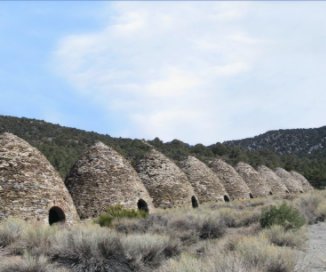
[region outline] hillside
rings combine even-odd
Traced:
[[[271,132],[267,133],[270,140],[264,139],[263,134],[252,139],[258,138],[259,148],[252,148],[256,145],[250,142],[250,139],[242,140],[249,144],[243,144],[239,141],[228,142],[224,144],[219,143],[209,146],[205,146],[201,144],[194,145],[190,145],[179,140],[174,140],[165,144],[158,138],[148,142],[170,158],[177,162],[182,160],[189,155],[193,155],[203,161],[207,162],[217,157],[223,158],[226,161],[234,165],[239,161],[243,161],[255,166],[263,164],[271,168],[282,167],[288,170],[296,170],[304,174],[315,187],[324,187],[326,183],[326,153],[324,148],[317,148],[310,152],[306,151],[314,145],[312,144],[308,148],[306,143],[310,138],[314,139],[314,143],[318,142],[317,137],[304,136],[298,133],[299,137],[282,136],[285,131],[280,131],[279,137],[271,136]],[[97,141],[101,141],[106,144],[111,146],[128,159],[135,167],[138,161],[148,152],[149,148],[142,140],[125,138],[115,138],[110,136],[57,125],[34,119],[0,116],[0,133],[5,132],[10,132],[24,139],[42,152],[59,172],[64,178],[72,166],[86,148]],[[292,150],[297,150],[297,152],[278,152],[275,146],[283,146],[281,147],[291,146]],[[275,139],[282,144],[274,145]],[[326,135],[326,127],[322,130]],[[311,131],[311,135],[317,132]]]
[[[310,129],[299,129],[277,130],[267,132],[258,136],[241,140],[224,142],[226,145],[233,146],[239,146],[249,150],[257,151],[258,150],[269,150],[274,152],[280,155],[291,154],[297,155],[301,155],[305,156],[311,154],[326,154],[326,126],[318,128]]]

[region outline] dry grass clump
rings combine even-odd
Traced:
[[[51,250],[50,255],[52,259],[59,263],[69,267],[73,267],[73,271],[100,271],[150,271],[166,259],[178,255],[180,251],[178,243],[165,236],[159,235],[144,234],[124,236],[106,228],[101,228],[97,226],[85,226],[71,230],[67,230],[57,233],[55,242]]]
[[[295,253],[292,249],[273,246],[268,240],[261,236],[257,237],[238,237],[231,242],[232,247],[225,247],[225,243],[215,244],[209,245],[205,255],[202,257],[198,257],[187,254],[183,254],[179,259],[171,259],[158,269],[159,272],[188,272],[192,271],[211,272],[233,272],[231,271],[238,272],[292,272],[296,263]]]
[[[200,240],[215,239],[223,236],[226,230],[226,225],[223,218],[218,214],[220,213],[205,210],[205,211],[199,209],[195,211],[193,210],[175,214],[170,213],[155,215],[149,215],[147,218],[138,220],[120,220],[114,224],[115,229],[119,232],[127,234],[138,233],[164,234],[176,240],[180,240],[184,246],[196,243]]]
[[[9,248],[11,252],[21,255],[26,251],[30,253],[30,254],[34,256],[38,256],[45,253],[49,251],[52,245],[52,241],[54,236],[58,230],[57,226],[49,227],[50,226],[35,223],[25,224],[24,229],[20,236],[20,239],[15,242],[11,244]]]
[[[122,241],[122,244],[125,251],[127,258],[133,263],[138,265],[136,266],[142,270],[146,270],[146,268],[154,268],[159,266],[165,259],[170,258],[176,256],[180,254],[180,247],[178,241],[173,241],[170,237],[159,235],[146,234],[144,235],[136,235],[138,234],[126,236]]]
[[[61,268],[57,267],[49,262],[48,258],[42,255],[38,256],[33,256],[29,254],[25,253],[22,257],[23,258],[17,258],[11,259],[9,258],[5,260],[0,262],[0,271],[3,272],[67,272],[70,271],[63,268]]]
[[[326,219],[326,200],[325,200],[321,202],[317,207],[316,211],[317,217],[319,220],[320,221],[325,221]]]
[[[59,232],[55,235],[53,243],[48,255],[56,262],[68,267],[73,267],[73,271],[107,271],[111,267],[114,269],[111,271],[118,271],[117,269],[124,271],[130,271],[128,264],[128,261],[124,253],[121,242],[118,236],[114,233],[96,226],[84,226],[82,227],[76,227],[71,230],[64,230]]]
[[[213,204],[208,207],[209,209],[216,210],[224,220],[227,227],[234,228],[245,227],[259,222],[261,214],[261,210],[271,205],[280,203],[280,198],[273,198],[269,197],[267,198],[259,198],[247,200],[245,201],[241,200],[237,200],[229,203]]]
[[[222,208],[229,208],[237,210],[241,210],[250,208],[250,209],[267,205],[273,202],[272,198],[253,198],[255,199],[238,200],[234,200],[230,202],[222,202],[208,203],[201,206],[212,210],[218,210]]]
[[[325,191],[317,192],[316,190],[315,192],[311,192],[299,197],[295,202],[296,208],[297,206],[299,210],[303,215],[309,224],[313,224],[318,222],[321,221],[325,221],[326,219],[326,195]]]
[[[0,247],[5,247],[11,244],[16,241],[20,238],[22,233],[26,227],[27,225],[25,221],[19,219],[13,218],[8,218],[8,219],[0,223]]]
[[[9,219],[2,221],[0,225],[0,246],[13,254],[22,255],[27,251],[32,255],[40,255],[48,251],[51,245],[51,241],[54,235],[57,231],[57,226],[49,227],[49,226],[33,222],[26,222],[26,221],[14,218],[9,218]]]
[[[267,229],[263,230],[262,234],[273,244],[279,246],[285,246],[293,248],[302,248],[304,245],[306,241],[306,229],[302,228],[298,230],[287,230],[282,226],[278,225],[274,225]]]
[[[245,267],[251,267],[255,269],[259,268],[258,271],[275,272],[288,272],[293,271],[296,263],[295,252],[288,248],[275,246],[270,243],[262,237],[245,237],[240,241],[236,247],[235,251],[239,253],[244,259],[245,263]]]
[[[43,225],[29,224],[25,222],[20,222],[19,226],[23,226],[22,228],[10,227],[15,221],[1,222],[0,226],[4,238],[2,244],[9,256],[0,260],[1,266],[0,271],[30,271],[28,272],[56,271],[57,267],[61,267],[74,272],[84,271],[93,272],[117,271],[121,272],[140,271],[151,271],[167,259],[180,254],[180,247],[178,240],[174,240],[167,236],[156,234],[132,234],[127,236],[117,233],[116,231],[93,224],[89,224],[77,225],[71,228],[64,228],[52,227]],[[11,229],[14,233],[9,233]]]
[[[173,233],[184,242],[191,241],[196,242],[200,239],[215,239],[223,236],[226,230],[226,226],[223,219],[216,213],[196,213],[194,214],[186,214],[183,216],[179,216],[174,218],[170,218],[168,225],[168,232]]]
[[[170,259],[157,270],[157,272],[198,272],[196,271],[205,272],[259,272],[263,272],[256,269],[248,268],[244,266],[244,261],[242,257],[238,254],[231,252],[229,254],[225,254],[218,249],[212,254],[208,256],[201,258],[191,255],[187,253],[182,254],[180,258],[176,259]]]
[[[221,217],[224,221],[227,227],[236,228],[246,226],[259,222],[260,214],[260,210],[256,209],[250,210],[238,210],[230,208],[223,208],[219,210],[218,211]]]

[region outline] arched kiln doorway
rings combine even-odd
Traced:
[[[139,199],[137,203],[137,205],[138,209],[147,213],[149,212],[149,209],[146,201],[142,199]]]
[[[53,206],[49,211],[49,224],[51,225],[55,223],[64,223],[66,219],[65,215],[62,209],[56,206]]]
[[[191,197],[192,206],[193,208],[197,208],[199,205],[196,197],[194,196]]]

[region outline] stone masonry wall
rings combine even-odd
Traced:
[[[150,211],[153,208],[152,201],[146,189],[142,183],[136,172],[127,160],[121,156],[118,152],[100,142],[98,142],[87,150],[76,163],[75,163],[65,181],[68,189],[71,194],[79,214],[81,218],[85,218],[96,217],[104,211],[110,206],[115,205],[121,205],[127,208],[137,209],[138,200],[143,199],[147,204]]]
[[[254,197],[259,197],[266,196],[272,194],[272,192],[271,187],[267,184],[265,180],[253,167],[248,164],[243,162],[239,162],[235,168],[240,175],[247,184],[251,191]]]
[[[185,173],[182,172],[178,166],[164,155],[153,148],[142,160],[140,160],[137,166],[137,171],[144,184],[152,198],[155,207],[166,208],[185,206],[191,206],[191,199],[195,194],[195,193]]]
[[[250,190],[248,186],[242,178],[236,171],[233,167],[222,160],[221,159],[217,159],[213,161],[212,161],[209,166],[210,166],[212,170],[216,173],[219,178],[223,183],[224,186],[231,198],[232,199],[246,199],[250,198],[251,191]]]
[[[61,178],[54,168],[40,152],[23,140],[12,134],[8,133],[0,134],[0,219],[12,216],[28,220],[37,220],[45,223],[49,223],[49,210],[53,207],[58,207],[64,212],[68,225],[79,220],[77,213],[72,200]]]
[[[205,164],[193,156],[189,156],[188,158],[180,163],[180,168],[185,172],[199,199],[201,203],[205,202],[214,201],[224,201],[224,197],[228,195],[222,183],[216,174]]]
[[[284,196],[289,193],[289,191],[286,186],[282,181],[281,179],[274,171],[267,167],[263,165],[258,167],[258,171],[265,180],[265,182],[269,184],[270,185],[272,189],[273,195],[282,196]]]
[[[289,172],[282,168],[277,168],[276,167],[275,172],[281,179],[288,189],[290,193],[298,193],[303,192],[303,188],[301,182],[299,181],[290,174]]]
[[[309,182],[304,176],[299,173],[295,171],[292,171],[290,172],[293,177],[300,182],[303,188],[304,192],[310,191],[314,189],[313,188],[311,184]]]

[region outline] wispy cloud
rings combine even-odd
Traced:
[[[216,141],[223,126],[223,120],[219,116],[231,101],[219,101],[225,91],[224,86],[227,79],[249,72],[253,67],[256,59],[261,54],[263,42],[248,34],[241,21],[247,16],[247,3],[203,3],[197,2],[187,3],[173,2],[167,3],[129,3],[113,3],[107,26],[95,33],[88,33],[68,36],[61,40],[55,53],[56,62],[59,72],[76,87],[77,91],[96,101],[111,114],[126,116],[129,121],[124,132],[128,136],[151,138],[158,136],[167,141],[177,137],[190,142],[212,142]]]
[[[258,6],[245,3],[197,2],[139,3],[123,2],[110,3],[110,12],[106,26],[96,32],[70,35],[61,40],[54,55],[59,73],[73,84],[77,92],[92,100],[118,120],[122,117],[126,121],[124,131],[115,131],[116,135],[151,138],[158,136],[166,140],[177,138],[194,143],[199,142],[209,143],[230,138],[247,136],[272,128],[317,125],[323,122],[319,117],[323,112],[320,102],[325,100],[321,87],[324,82],[318,74],[325,67],[319,60],[325,56],[317,50],[309,51],[317,43],[308,42],[298,26],[301,18],[306,12],[320,16],[313,11],[319,8],[296,7],[294,16],[291,7],[282,6],[282,17],[279,25],[276,20],[280,6],[276,9],[269,5]],[[323,26],[315,19],[303,29],[316,38],[320,37],[319,27]],[[304,110],[311,114],[295,118]],[[310,93],[319,94],[317,102]],[[307,108],[307,103],[314,104],[313,108]],[[292,14],[293,20],[287,19]]]

